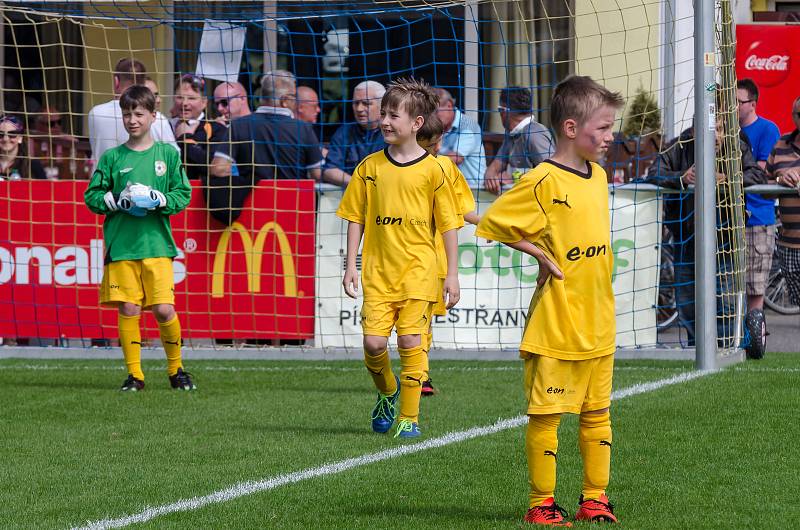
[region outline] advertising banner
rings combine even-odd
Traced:
[[[489,243],[474,236],[474,226],[466,225],[459,233],[459,274],[462,300],[447,315],[434,317],[434,346],[445,348],[484,348],[491,349],[514,348],[518,346],[536,281],[538,269],[535,259],[496,242]],[[656,317],[654,308],[658,290],[660,229],[660,204],[654,192],[631,189],[615,189],[609,198],[612,211],[612,249],[615,259],[613,285],[616,297],[617,343],[620,347],[656,343]],[[334,190],[323,192],[320,197],[317,229],[318,233],[317,277],[318,314],[316,325],[316,347],[360,347],[362,338],[358,312],[363,300],[347,298],[341,286],[346,250],[346,224],[334,214],[343,193]],[[476,197],[480,212],[485,210],[496,197],[490,193],[479,192]]]
[[[314,255],[314,181],[262,181],[253,191],[238,221],[226,228],[209,218],[197,181],[189,208],[170,219],[179,254],[174,263],[176,309],[180,315],[184,338],[312,338],[314,331],[315,264]],[[0,335],[7,337],[76,338],[117,337],[117,309],[98,308],[99,288],[103,273],[104,251],[102,228],[103,217],[90,212],[82,200],[87,181],[11,181],[0,183],[0,217],[6,225],[0,229]],[[152,318],[146,317],[146,337],[158,337],[158,331]]]
[[[757,110],[758,114],[776,123],[782,134],[791,132],[794,128],[791,114],[793,101],[800,95],[796,88],[800,83],[800,72],[795,63],[800,62],[800,27],[795,25],[773,25],[741,24],[736,26],[737,43],[736,56],[736,70],[738,79],[751,78],[759,88],[759,96]]]

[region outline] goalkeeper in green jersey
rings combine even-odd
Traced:
[[[191,188],[177,151],[168,144],[154,141],[149,130],[156,119],[154,94],[146,86],[134,85],[125,90],[119,100],[124,128],[130,136],[126,143],[102,153],[84,196],[87,205],[92,212],[106,216],[104,222],[105,266],[100,292],[100,304],[119,308],[119,335],[128,373],[121,391],[137,391],[144,388],[144,376],[141,366],[141,348],[140,317],[142,308],[150,308],[156,318],[167,359],[167,371],[172,388],[187,390],[195,389],[189,373],[183,370],[181,358],[181,328],[174,306],[174,285],[172,260],[178,253],[171,231],[169,216],[181,212],[191,199]]]

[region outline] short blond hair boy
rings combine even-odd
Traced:
[[[526,437],[530,484],[529,507],[524,519],[528,523],[567,526],[566,513],[554,500],[556,480],[557,430],[562,413],[580,414],[579,442],[584,464],[583,489],[575,519],[617,522],[605,491],[609,481],[611,444],[610,401],[615,343],[615,307],[611,282],[613,259],[611,248],[607,180],[605,172],[598,163],[612,142],[615,113],[623,105],[623,98],[587,77],[571,76],[556,87],[551,108],[552,121],[558,141],[555,155],[524,175],[513,188],[498,198],[481,219],[475,235],[502,242],[538,259],[540,271],[520,347],[520,355],[525,361],[525,387],[529,420]]]

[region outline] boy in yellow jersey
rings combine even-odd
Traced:
[[[604,155],[613,138],[612,134],[616,111],[623,105],[623,98],[587,77],[571,76],[556,87],[551,106],[551,121],[558,139],[555,155],[524,175],[514,187],[499,197],[482,217],[475,235],[504,243],[538,259],[540,270],[519,350],[524,361],[528,420],[526,444],[530,483],[529,508],[523,520],[527,523],[570,527],[566,512],[555,503],[557,431],[562,413],[579,413],[579,444],[583,460],[583,487],[575,520],[618,522],[605,492],[610,476],[611,426],[609,412],[615,344],[615,310],[611,279],[613,259],[611,248],[607,180],[605,172],[596,162]]]
[[[92,212],[106,216],[103,227],[105,248],[105,263],[100,295],[100,304],[118,307],[120,341],[128,372],[121,391],[138,391],[144,389],[144,376],[141,366],[140,316],[142,308],[150,308],[156,318],[167,359],[167,372],[172,389],[195,390],[189,373],[183,370],[181,358],[181,327],[174,308],[174,289],[172,260],[178,253],[171,231],[169,216],[182,211],[191,199],[191,187],[182,166],[179,154],[171,145],[153,140],[150,130],[156,119],[155,96],[146,86],[135,85],[128,88],[119,99],[124,127],[129,135],[128,141],[118,147],[108,150],[101,156],[85,194],[85,202]]]
[[[436,108],[439,101],[428,85],[415,81],[401,80],[390,85],[381,102],[381,128],[387,148],[366,157],[356,168],[337,211],[338,216],[349,221],[347,240],[347,264],[343,284],[346,293],[355,299],[358,289],[357,252],[363,234],[362,277],[364,299],[361,311],[366,366],[378,391],[378,400],[372,412],[372,430],[383,434],[391,428],[397,415],[395,405],[399,396],[400,404],[396,437],[411,438],[420,436],[418,415],[422,380],[428,359],[422,337],[429,329],[432,307],[439,296],[433,231],[435,226],[442,233],[449,265],[443,289],[448,308],[454,306],[460,297],[457,270],[457,229],[464,224],[457,212],[455,197],[442,164],[417,144],[416,134]],[[393,374],[387,348],[388,337],[395,327],[401,364],[400,379]]]
[[[445,169],[452,187],[456,195],[458,212],[464,220],[472,224],[477,225],[480,218],[475,210],[476,208],[474,197],[465,177],[454,162],[449,157],[438,155],[441,145],[444,132],[444,125],[437,115],[433,114],[427,118],[418,132],[417,139],[419,145],[440,161]],[[441,287],[439,292],[443,294],[443,284],[447,274],[448,263],[446,257],[442,236],[438,231],[434,232],[437,260],[437,271]],[[426,363],[421,391],[423,396],[433,396],[435,392],[429,373],[429,364]],[[433,308],[433,316],[444,316],[448,312],[444,299],[440,296]],[[426,352],[430,352],[433,337],[432,332],[433,318],[426,336]]]

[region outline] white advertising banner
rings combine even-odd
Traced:
[[[515,349],[519,343],[536,281],[538,269],[535,259],[496,242],[489,243],[474,236],[474,226],[466,225],[459,233],[459,276],[461,287],[461,300],[447,315],[434,317],[434,347],[453,349]],[[660,202],[653,191],[612,188],[608,199],[612,212],[612,248],[615,259],[613,285],[616,298],[617,346],[634,346],[656,343],[656,321],[655,306],[658,286],[660,230]],[[342,280],[346,250],[346,223],[334,215],[342,194],[341,189],[320,192],[317,222],[317,309],[315,342],[317,347],[361,347],[361,332],[359,310],[362,300],[349,298],[343,293]],[[496,196],[480,191],[476,197],[480,213],[491,204]]]

